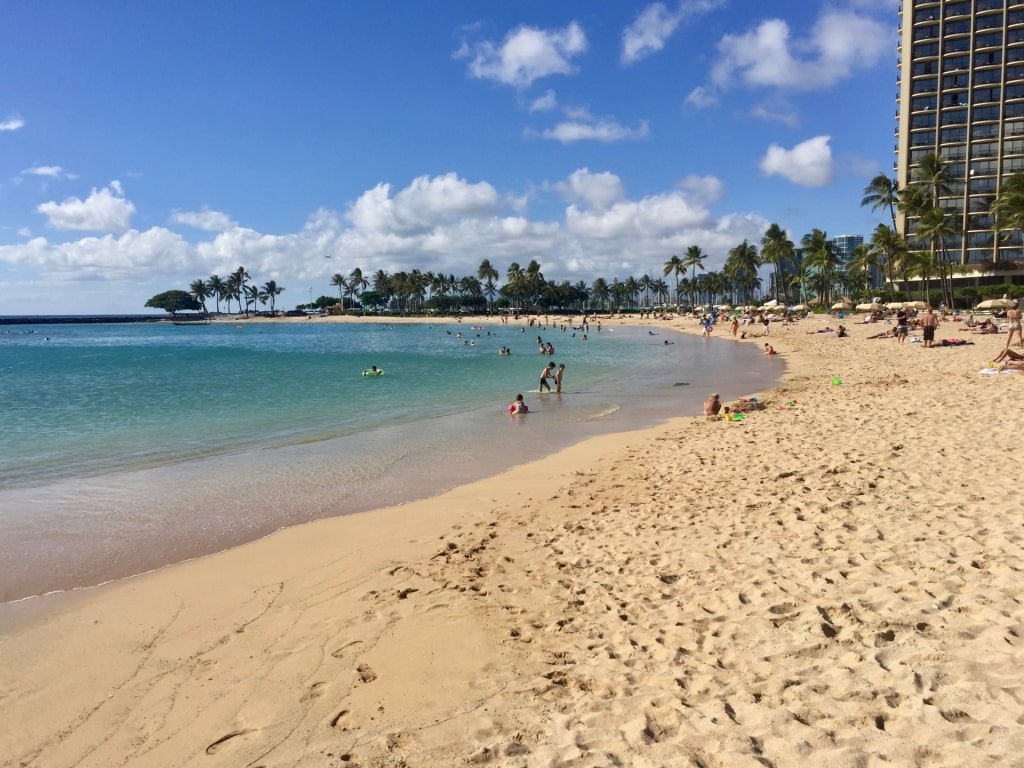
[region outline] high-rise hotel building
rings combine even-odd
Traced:
[[[1003,178],[1024,170],[1024,0],[902,0],[897,143],[897,181],[901,190],[914,178],[913,171],[923,156],[934,152],[946,159],[953,181],[948,195],[939,199],[939,206],[952,215],[955,228],[966,233],[966,243],[959,234],[945,239],[954,263],[975,264],[1024,261],[1021,232],[1004,233],[997,239],[988,210]],[[905,236],[912,237],[916,222],[901,217],[897,224]]]

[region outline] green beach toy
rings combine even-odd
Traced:
[[[838,376],[833,376],[831,379],[831,384],[834,385],[841,385],[842,381],[840,377]]]

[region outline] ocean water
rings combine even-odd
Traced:
[[[104,582],[236,545],[289,525],[425,497],[548,454],[593,435],[648,426],[675,415],[696,415],[709,390],[730,398],[769,387],[782,369],[751,346],[605,322],[600,333],[593,324],[585,341],[581,330],[499,324],[341,324],[314,320],[276,323],[217,322],[204,326],[143,323],[0,327],[0,601]],[[540,369],[549,361],[567,364],[562,395],[536,393]],[[531,408],[528,417],[508,417],[504,408],[521,391]],[[552,358],[537,353],[537,336],[556,347]],[[380,378],[360,375],[371,364],[386,371]],[[500,346],[511,347],[511,356],[498,356]]]

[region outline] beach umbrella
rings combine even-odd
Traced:
[[[846,302],[841,301],[836,303],[831,306],[831,310],[847,310],[852,308],[852,305]]]
[[[976,306],[976,309],[982,310],[1015,308],[1017,305],[1017,300],[1005,299],[992,299],[983,301]]]
[[[798,304],[791,307],[791,310],[795,312],[806,312],[810,307],[806,304]]]
[[[855,305],[855,309],[860,312],[874,312],[879,311],[882,309],[881,305],[873,303],[864,303]]]
[[[929,305],[926,302],[918,300],[904,303],[903,307],[906,309],[910,309],[923,310],[927,309]]]
[[[892,302],[885,305],[887,309],[892,310],[898,310],[904,308],[904,302]]]

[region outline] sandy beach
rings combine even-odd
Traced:
[[[100,588],[0,611],[0,764],[7,766],[587,766],[1024,766],[1024,524],[1015,495],[1020,464],[1018,427],[1024,375],[979,373],[1003,346],[1004,336],[974,336],[954,322],[940,324],[938,338],[960,337],[974,344],[933,348],[866,338],[880,326],[850,323],[850,339],[818,332],[827,321],[814,318],[769,330],[784,380],[738,423],[686,414],[658,428],[597,438],[511,472],[411,504],[292,528],[243,547]],[[695,320],[646,321],[696,334]],[[756,335],[741,342],[717,330],[710,344],[763,343]]]

